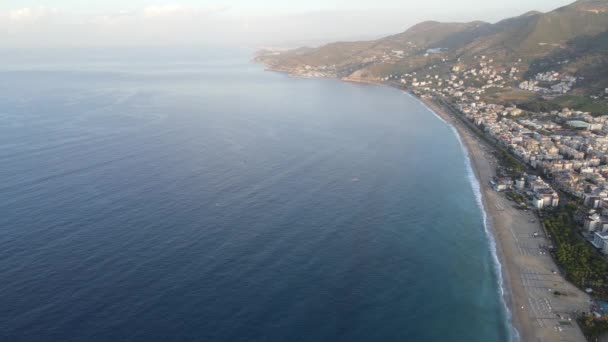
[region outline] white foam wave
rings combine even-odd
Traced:
[[[503,267],[499,259],[496,240],[490,228],[487,213],[484,206],[480,183],[474,171],[468,149],[462,140],[456,128],[438,115],[438,114],[421,101],[419,101],[423,106],[442,122],[449,126],[456,137],[460,145],[465,157],[465,163],[470,184],[476,197],[476,201],[482,213],[484,230],[489,242],[492,257],[496,274],[501,301],[507,316],[507,320],[511,330],[511,341],[517,342],[520,341],[519,333],[513,324],[513,319],[511,311],[506,301],[506,290],[502,271]],[[409,97],[413,95],[406,93]]]
[[[492,257],[495,267],[495,269],[501,301],[504,307],[509,325],[511,330],[511,341],[520,341],[519,333],[513,324],[513,319],[511,311],[506,301],[506,290],[502,270],[503,267],[498,256],[497,244],[493,233],[490,228],[487,213],[485,209],[482,196],[481,187],[479,180],[475,174],[469,152],[466,146],[463,142],[456,128],[450,124],[448,124],[457,138],[464,154],[468,178],[475,195],[477,203],[482,212],[483,224],[485,232],[489,242]]]
[[[433,115],[439,120],[445,124],[447,125],[451,125],[446,121],[433,110],[422,101],[421,101],[408,92],[404,92],[406,95],[417,100],[420,104],[424,107]]]
[[[429,107],[425,104],[421,102],[426,109],[430,112],[438,119],[444,123],[450,126],[452,126],[451,125],[436,113]]]

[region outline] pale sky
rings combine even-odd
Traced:
[[[105,46],[146,45],[233,44],[250,46],[313,45],[335,40],[367,39],[400,32],[422,20],[459,21],[482,20],[492,22],[532,10],[546,11],[568,4],[571,0],[464,0],[460,1],[432,0],[268,0],[261,1],[243,0],[220,1],[208,0],[176,0],[171,2],[142,0],[0,0],[0,46],[13,47]]]

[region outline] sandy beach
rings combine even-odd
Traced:
[[[576,311],[589,311],[589,299],[587,295],[568,282],[557,272],[558,268],[549,254],[543,253],[540,247],[549,245],[538,219],[532,211],[523,211],[515,208],[514,203],[508,200],[503,194],[495,192],[489,184],[489,180],[495,175],[497,161],[492,153],[492,147],[479,137],[448,109],[441,106],[428,99],[421,99],[425,104],[446,121],[455,127],[468,151],[471,162],[480,184],[484,206],[488,216],[488,224],[496,240],[498,256],[502,265],[502,273],[505,285],[505,300],[511,312],[514,325],[518,332],[521,341],[586,341],[572,314]],[[554,290],[564,294],[564,296],[555,296]],[[540,237],[533,237],[534,232],[540,233]]]

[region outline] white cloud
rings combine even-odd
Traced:
[[[0,11],[0,46],[86,46],[188,44],[211,43],[215,44],[286,45],[316,44],[336,40],[366,39],[399,32],[421,20],[462,21],[478,19],[498,19],[537,7],[532,4],[547,0],[512,0],[517,6],[510,4],[509,9],[496,8],[498,2],[488,2],[481,6],[478,0],[462,0],[462,6],[445,6],[445,0],[429,0],[414,4],[414,0],[389,1],[399,5],[396,10],[380,6],[383,1],[369,1],[369,9],[348,10],[349,2],[340,0],[341,10],[304,11],[288,10],[289,6],[263,5],[264,0],[255,5],[230,8],[223,6],[198,7],[179,4],[179,0],[149,0],[157,5],[124,11],[87,13],[44,7],[28,7]],[[319,0],[304,0],[311,3],[301,8],[319,7]],[[123,5],[128,7],[131,1],[125,0]],[[177,1],[177,3],[162,4],[166,1]],[[80,1],[87,4],[93,0]],[[224,0],[216,0],[221,4]],[[39,2],[54,3],[50,1]]]
[[[0,11],[0,46],[6,47],[15,46],[41,46],[49,47],[67,46],[157,45],[177,43],[181,44],[214,42],[226,36],[224,33],[231,30],[228,24],[231,20],[226,6],[207,7],[191,7],[179,5],[165,5],[163,6],[152,6],[134,10],[100,14],[60,11],[56,9],[43,7],[30,7],[4,11]]]
[[[43,46],[47,47],[70,46],[121,46],[187,44],[206,44],[288,45],[315,44],[336,40],[368,39],[402,31],[411,25],[424,19],[447,20],[463,20],[478,19],[476,14],[462,14],[458,11],[442,12],[421,8],[416,11],[390,10],[342,10],[330,11],[269,13],[264,11],[231,8],[224,6],[196,7],[178,4],[171,4],[150,6],[132,10],[106,13],[94,13],[72,12],[45,7],[28,7],[0,12],[0,46]]]
[[[143,9],[140,13],[146,18],[169,17],[182,17],[187,16],[191,17],[198,16],[205,16],[221,12],[228,10],[228,6],[220,6],[200,8],[194,7],[190,7],[181,5],[173,4],[157,6],[150,6]]]
[[[379,32],[378,27],[387,25],[388,18],[386,13],[358,12],[320,12],[293,14],[252,15],[223,6],[195,7],[176,4],[170,4],[110,13],[94,13],[70,12],[44,7],[30,7],[0,12],[0,46],[8,47],[13,46],[27,47],[34,46],[54,47],[67,46],[121,46],[187,44],[230,44],[263,45],[290,42],[311,42],[328,41],[336,39],[369,37],[390,31]],[[391,14],[392,18],[402,23],[403,16]]]
[[[144,8],[142,12],[144,17],[151,18],[163,16],[169,16],[189,14],[195,11],[194,10],[181,5],[166,5],[162,6],[152,6]]]
[[[8,11],[7,17],[10,21],[17,22],[31,22],[40,20],[46,18],[48,18],[59,13],[57,9],[42,7],[36,7],[32,8],[28,7]]]

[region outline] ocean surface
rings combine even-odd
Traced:
[[[34,54],[23,51],[0,56],[0,341],[227,341],[351,341],[508,341],[511,337],[508,314],[500,297],[500,282],[466,155],[453,132],[418,101],[395,89],[317,79],[294,79],[251,63],[249,51],[201,51],[183,52],[140,50]]]

